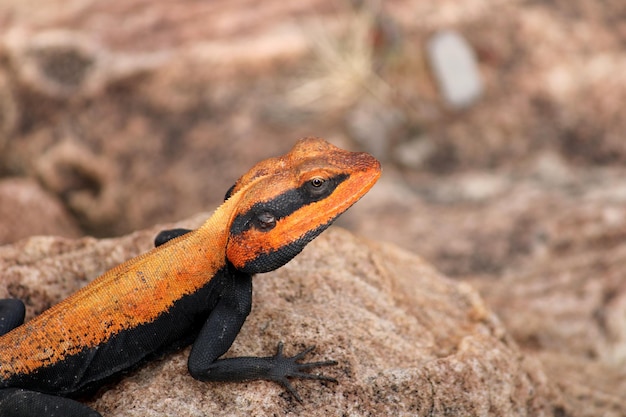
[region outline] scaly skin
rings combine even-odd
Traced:
[[[333,380],[327,377],[302,372],[314,367],[332,365],[333,361],[297,363],[308,350],[292,358],[282,356],[282,344],[276,356],[218,359],[231,345],[250,311],[253,274],[273,270],[285,264],[371,188],[381,174],[380,164],[368,154],[343,151],[320,139],[308,138],[298,142],[288,154],[260,162],[238,180],[228,192],[226,200],[199,229],[192,231],[181,229],[163,232],[157,240],[157,248],[111,269],[82,289],[37,317],[0,337],[0,388],[0,416],[99,415],[94,411],[63,397],[93,390],[124,370],[136,367],[156,354],[178,349],[193,342],[194,346],[189,358],[189,371],[194,378],[207,381],[237,381],[253,379],[269,379],[283,384],[296,398],[301,399],[286,378],[291,377]],[[23,309],[13,300],[6,300],[0,307],[5,322],[19,324]]]

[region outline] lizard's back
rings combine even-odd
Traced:
[[[110,270],[68,298],[0,338],[0,386],[23,387],[56,394],[69,394],[91,388],[115,374],[142,362],[153,354],[190,344],[197,329],[205,320],[215,301],[210,299],[216,285],[224,285],[219,279],[219,269],[224,265],[218,261],[224,246],[219,236],[207,237],[205,232],[196,231],[128,261]]]

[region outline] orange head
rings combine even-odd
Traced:
[[[374,185],[381,173],[380,163],[369,154],[342,150],[319,138],[307,138],[299,141],[288,154],[262,161],[239,179],[227,194],[227,198],[236,194],[239,201],[230,221],[226,257],[236,268],[248,273],[257,273],[271,271],[283,265],[300,252],[307,244],[324,230],[342,213],[358,200]]]

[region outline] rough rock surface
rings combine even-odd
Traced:
[[[273,383],[206,384],[194,380],[186,373],[187,350],[151,364],[101,394],[92,404],[106,416],[209,415],[421,415],[425,416],[492,415],[552,416],[563,410],[556,392],[547,380],[539,361],[522,353],[499,321],[470,286],[447,279],[419,258],[391,245],[372,243],[335,227],[313,242],[303,253],[282,269],[255,277],[253,311],[228,355],[265,355],[273,353],[277,342],[283,340],[289,353],[294,353],[308,345],[318,345],[313,358],[335,358],[340,364],[324,371],[340,380],[338,384],[297,381],[296,385],[305,400],[301,405]],[[107,268],[150,247],[154,229],[113,240],[33,238],[0,249],[1,291],[29,300],[29,316],[48,306]]]
[[[22,178],[0,180],[0,245],[18,240],[35,234],[46,235],[52,235],[68,237],[78,237],[81,233],[73,218],[56,196],[47,192],[34,180]]]
[[[338,145],[372,151],[383,160],[384,177],[367,196],[340,219],[340,224],[365,236],[393,242],[422,256],[448,277],[472,283],[525,353],[541,361],[547,378],[562,393],[566,416],[626,416],[625,292],[626,170],[626,117],[625,1],[574,0],[532,1],[469,0],[459,1],[403,0],[336,2],[329,0],[284,1],[266,0],[251,9],[247,0],[148,2],[144,0],[68,1],[5,0],[0,8],[0,177],[28,176],[56,195],[86,235],[111,236],[186,217],[217,204],[233,181],[259,159],[286,151],[297,138],[307,135],[324,136]],[[475,52],[486,95],[466,111],[446,112],[426,64],[424,47],[431,34],[451,28],[462,34]],[[73,286],[105,268],[100,260],[116,250],[113,244],[64,285]],[[32,306],[51,303],[47,290],[32,293]],[[45,238],[53,252],[78,243]],[[13,217],[0,215],[0,227],[13,227]]]
[[[608,169],[576,175],[572,167],[552,160],[549,168],[524,179],[481,175],[454,177],[434,182],[418,197],[399,184],[376,187],[361,203],[363,209],[373,218],[387,217],[383,229],[375,223],[362,222],[359,231],[377,239],[392,240],[419,253],[450,276],[470,282],[481,294],[525,352],[534,354],[544,364],[547,376],[559,386],[570,407],[571,415],[589,416],[610,415],[626,415],[626,367],[626,280],[625,260],[626,252],[626,195],[621,171]]]

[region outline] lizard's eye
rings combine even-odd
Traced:
[[[314,177],[308,181],[307,186],[307,190],[311,196],[319,196],[324,195],[327,191],[330,182],[325,179],[326,178],[320,177]]]
[[[260,231],[266,232],[272,230],[276,225],[276,218],[272,213],[268,212],[264,212],[257,215],[257,216],[254,222],[254,226]]]
[[[315,177],[309,181],[312,187],[317,188],[321,187],[324,183],[325,181],[323,178],[319,177]]]

